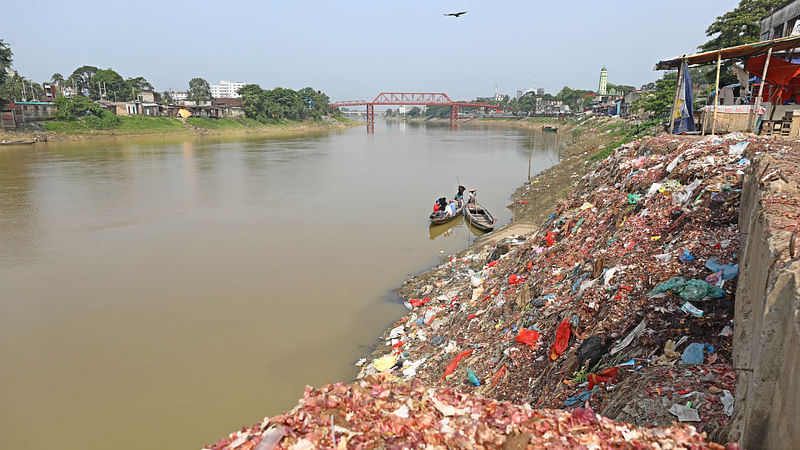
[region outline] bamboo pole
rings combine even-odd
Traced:
[[[721,59],[721,50],[718,54],[716,71],[715,94],[715,99],[713,115],[712,124],[712,135],[716,135],[716,129],[717,117],[719,102],[719,83],[720,79]]]
[[[768,50],[767,56],[762,75],[757,97],[751,115],[750,125],[749,128],[751,132],[755,132],[756,121],[755,118],[757,112],[761,105],[762,99],[763,88],[765,83],[765,79],[768,72],[769,64],[772,52],[771,46]]]
[[[670,114],[670,119],[669,134],[673,134],[674,128],[674,117],[677,106],[680,90],[681,82],[684,76],[683,71],[683,59],[678,72],[678,76],[675,93],[674,97],[673,104]]]

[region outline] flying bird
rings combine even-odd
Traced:
[[[458,18],[459,17],[462,15],[467,13],[469,11],[461,11],[463,12],[449,13],[443,14],[446,16],[450,16]]]

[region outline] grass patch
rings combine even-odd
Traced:
[[[603,149],[590,156],[587,160],[594,161],[599,161],[604,159],[611,155],[615,150],[624,144],[645,136],[655,135],[654,129],[661,123],[657,120],[653,120],[630,126],[625,123],[613,124],[618,128],[607,134],[611,138],[618,138],[610,143]]]
[[[185,120],[186,122],[194,126],[210,130],[230,130],[241,129],[258,126],[260,123],[252,119],[217,119],[201,117],[190,117]]]
[[[118,131],[128,133],[145,133],[169,131],[179,131],[185,129],[181,123],[176,119],[164,117],[156,117],[136,116],[132,117],[120,116],[112,116],[108,117],[89,117],[76,120],[66,121],[47,121],[43,123],[43,127],[49,131],[68,134],[81,134],[110,131]]]

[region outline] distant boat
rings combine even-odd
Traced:
[[[494,228],[495,219],[489,211],[476,202],[469,202],[464,211],[465,218],[469,224],[483,231],[492,231]]]
[[[559,128],[548,125],[543,125],[542,128],[543,131],[550,132],[556,132],[558,129]]]
[[[449,215],[442,211],[432,212],[429,217],[431,225],[437,225],[449,222],[457,217],[462,213],[464,206],[464,201],[460,199],[456,201],[456,210],[455,214]]]

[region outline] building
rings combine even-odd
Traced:
[[[237,91],[248,83],[238,82],[232,82],[225,80],[221,80],[219,84],[211,84],[210,86],[211,96],[214,98],[237,98],[242,96]]]
[[[39,102],[33,101],[29,102],[25,101],[20,102],[12,100],[6,107],[7,109],[2,112],[2,123],[4,128],[11,128],[16,127],[23,123],[37,121],[49,120],[54,118],[57,108],[55,104],[50,102]]]
[[[790,36],[796,34],[800,34],[800,24],[797,23],[800,18],[800,0],[786,1],[782,6],[776,8],[772,14],[766,17],[761,20],[761,40],[767,40]]]
[[[601,97],[608,94],[607,89],[607,80],[608,76],[607,73],[607,69],[606,67],[602,67],[600,74],[599,86],[598,93]]]
[[[542,96],[546,93],[545,92],[544,88],[540,88],[536,89],[536,95],[538,96]]]
[[[185,101],[186,100],[188,96],[187,92],[183,91],[180,92],[170,91],[170,94],[175,102],[181,101]]]
[[[529,93],[533,93],[536,94],[536,89],[532,88],[528,88],[524,89],[518,90],[516,92],[516,98],[518,99]]]
[[[157,96],[154,92],[150,91],[140,91],[142,92],[137,92],[136,95],[138,102],[149,103],[154,103],[158,100]]]

